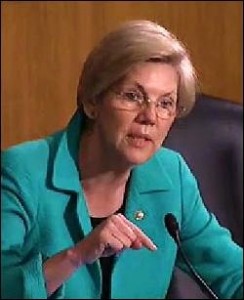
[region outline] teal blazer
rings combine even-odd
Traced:
[[[166,296],[174,267],[177,266],[188,273],[188,270],[181,258],[177,256],[177,246],[166,230],[163,217],[170,212],[176,216],[180,227],[183,246],[193,265],[221,299],[242,298],[242,249],[232,241],[229,231],[221,227],[215,217],[204,207],[196,181],[182,157],[172,150],[161,148],[149,161],[133,168],[125,212],[126,217],[140,228],[151,238],[158,248],[155,252],[146,249],[134,250],[129,249],[117,256],[112,272],[111,299],[162,299]],[[47,299],[43,270],[43,261],[63,250],[73,246],[87,235],[92,229],[78,170],[77,157],[82,124],[82,119],[78,111],[65,129],[46,138],[21,144],[10,148],[2,153],[2,265],[2,298],[39,299]],[[97,260],[94,264],[81,266],[51,297],[55,299],[100,299],[102,281],[100,264]],[[139,212],[144,212],[144,218],[137,218]]]

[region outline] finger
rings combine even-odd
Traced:
[[[124,247],[123,243],[116,237],[111,234],[111,235],[109,239],[107,243],[106,241],[106,247],[105,245],[104,252],[102,254],[102,256],[109,256],[122,251]]]
[[[133,241],[121,230],[121,227],[118,227],[117,224],[113,223],[112,219],[111,221],[110,228],[110,234],[117,239],[123,244],[123,247],[128,248],[130,247]]]
[[[127,222],[126,222],[118,215],[113,215],[112,217],[111,215],[111,220],[119,230],[120,231],[126,236],[130,239],[131,243],[137,239],[137,236],[131,228],[132,227],[128,226]]]
[[[131,244],[131,248],[137,250],[142,248],[143,246],[139,239],[137,239]]]
[[[153,251],[157,250],[157,247],[149,237],[139,228],[134,224],[132,223],[121,214],[118,214],[120,218],[124,220],[129,227],[130,227],[137,236],[143,245],[147,248]]]

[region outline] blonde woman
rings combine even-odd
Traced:
[[[139,20],[127,22],[106,36],[88,56],[81,74],[77,96],[77,109],[66,129],[41,140],[28,142],[11,148],[4,152],[2,158],[2,258],[3,298],[40,299],[48,298],[69,299],[162,299],[166,296],[174,267],[178,266],[188,272],[184,262],[178,257],[176,244],[168,233],[164,223],[165,216],[170,212],[177,218],[181,231],[182,245],[196,268],[218,296],[223,299],[242,299],[242,249],[233,242],[228,231],[220,226],[214,215],[205,208],[194,177],[181,155],[161,146],[176,118],[186,115],[192,109],[195,100],[196,82],[194,69],[184,46],[166,29],[150,21]]]

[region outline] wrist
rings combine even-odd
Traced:
[[[71,248],[67,250],[66,254],[67,258],[70,261],[71,265],[75,268],[79,268],[82,264],[83,266],[83,260],[82,262],[81,256],[79,252],[78,250],[77,252],[77,248],[73,247],[75,248]]]

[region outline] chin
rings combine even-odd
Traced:
[[[127,162],[131,165],[139,165],[144,163],[150,159],[153,155],[156,152],[148,151],[143,151],[136,149],[131,150],[131,148],[128,152],[127,150],[125,154],[124,152],[124,156]]]

